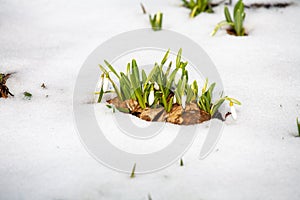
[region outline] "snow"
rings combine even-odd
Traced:
[[[243,105],[237,108],[238,119],[234,122],[228,122],[224,129],[222,137],[213,153],[204,160],[197,159],[205,134],[199,134],[193,145],[184,158],[185,167],[181,167],[177,164],[156,173],[141,175],[133,179],[128,176],[104,167],[91,157],[83,147],[76,132],[72,114],[72,94],[78,72],[82,64],[93,49],[114,35],[131,30],[149,27],[148,16],[142,14],[138,0],[124,1],[119,0],[105,1],[65,1],[32,1],[2,0],[0,11],[0,73],[16,72],[7,84],[15,98],[0,99],[0,199],[146,199],[149,193],[153,200],[164,199],[299,199],[300,159],[298,152],[300,145],[300,139],[293,136],[297,134],[296,117],[300,115],[300,75],[299,64],[300,30],[299,26],[300,12],[299,4],[283,9],[265,9],[247,10],[245,25],[249,37],[235,37],[227,35],[224,30],[220,30],[215,37],[209,36],[215,25],[224,18],[222,6],[215,9],[215,14],[202,14],[194,19],[188,19],[189,11],[179,7],[180,1],[163,1],[159,0],[143,1],[147,11],[154,13],[160,10],[164,13],[163,28],[179,32],[189,37],[201,45],[213,60],[221,76],[227,94],[240,100]],[[22,94],[25,90],[33,94],[32,100],[24,100]],[[39,87],[44,82],[48,89]]]

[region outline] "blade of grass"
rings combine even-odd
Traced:
[[[130,177],[130,178],[134,178],[135,176],[136,163],[134,163],[134,165],[132,169],[132,171]]]
[[[107,66],[111,71],[112,72],[116,75],[119,80],[120,78],[120,76],[119,75],[113,67],[108,61],[104,60],[104,61]]]

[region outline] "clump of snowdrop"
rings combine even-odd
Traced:
[[[229,101],[230,107],[232,112],[234,112],[234,114],[232,115],[235,120],[237,116],[236,113],[234,106],[233,107],[234,104],[241,105],[241,103],[237,100],[233,98],[227,96],[219,98],[217,101],[213,102],[212,103],[213,95],[213,91],[215,87],[216,84],[215,83],[211,84],[208,88],[208,79],[206,79],[204,86],[202,89],[202,93],[200,97],[199,98],[198,104],[201,110],[203,110],[210,114],[211,116],[215,116],[214,115],[219,108],[224,102],[225,101]]]
[[[224,26],[229,26],[228,33],[232,33],[236,35],[237,36],[244,36],[246,35],[245,30],[244,26],[243,28],[243,23],[245,19],[246,15],[246,14],[244,11],[244,4],[242,0],[239,0],[235,5],[234,9],[233,18],[232,18],[227,6],[225,6],[224,10],[225,20],[218,23],[212,33],[212,36],[214,36],[219,29]]]
[[[212,13],[213,12],[211,2],[210,0],[195,0],[197,1],[191,0],[182,0],[183,4],[183,6],[191,10],[190,15],[191,18],[193,18],[201,13],[205,12],[210,13]]]
[[[102,72],[101,79],[101,88],[99,94],[98,102],[101,102],[104,93],[115,92],[118,99],[126,104],[130,103],[126,100],[132,100],[139,105],[140,109],[162,107],[168,113],[170,112],[175,104],[181,106],[184,111],[188,104],[198,105],[199,109],[206,112],[209,116],[213,116],[222,104],[225,101],[229,101],[231,109],[232,117],[236,120],[236,114],[234,104],[240,105],[241,103],[235,99],[225,96],[220,98],[213,103],[213,91],[216,84],[214,82],[209,86],[207,78],[201,91],[199,92],[197,81],[195,79],[191,84],[189,81],[189,75],[186,68],[188,63],[183,61],[182,60],[182,49],[180,49],[177,54],[176,59],[176,64],[175,68],[172,68],[172,62],[167,66],[165,66],[170,52],[170,50],[167,51],[160,63],[155,63],[153,69],[147,74],[143,69],[139,69],[138,64],[134,58],[127,66],[126,73],[121,72],[119,73],[113,68],[111,64],[106,61],[104,61],[108,69],[104,68],[101,64],[99,66]],[[115,75],[119,82],[118,86],[111,78],[111,74]],[[114,91],[109,91],[108,88],[109,83],[114,89]]]

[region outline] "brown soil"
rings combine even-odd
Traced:
[[[9,88],[6,85],[6,83],[7,79],[12,75],[10,74],[0,74],[1,77],[0,82],[0,98],[7,98],[9,95],[14,96],[11,92],[10,94]]]
[[[230,35],[232,35],[237,36],[237,35],[234,29],[230,28],[229,28],[225,30],[227,31],[226,32]],[[244,36],[248,36],[248,34],[246,33],[244,33]]]
[[[174,104],[171,110],[168,114],[162,106],[156,108],[152,108],[148,107],[144,109],[141,109],[137,101],[131,99],[123,101],[120,101],[117,97],[106,102],[114,105],[119,111],[128,113],[136,116],[144,120],[148,121],[167,122],[175,124],[183,125],[187,125],[198,124],[211,119],[211,115],[208,113],[200,109],[196,103],[191,103],[187,104],[184,110],[180,104]]]

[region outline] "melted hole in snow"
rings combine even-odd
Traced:
[[[141,119],[133,115],[129,114],[128,114],[130,117],[131,121],[133,124],[134,125],[141,128],[146,128],[150,126],[151,124],[152,123],[144,120],[141,120]]]
[[[163,149],[173,142],[177,135],[180,129],[180,126],[168,123],[164,124],[163,128],[159,130],[159,132],[153,137],[145,139],[139,139],[129,136],[122,131],[115,120],[116,120],[114,115],[118,113],[114,113],[109,109],[102,103],[98,104],[95,104],[94,109],[95,114],[97,122],[102,133],[111,144],[117,148],[129,153],[140,154],[147,154],[159,151]],[[133,126],[137,125],[143,128],[147,129],[148,128],[143,126],[150,126],[152,122],[144,121],[132,115],[132,121],[127,121]],[[123,115],[129,115],[128,113]]]

